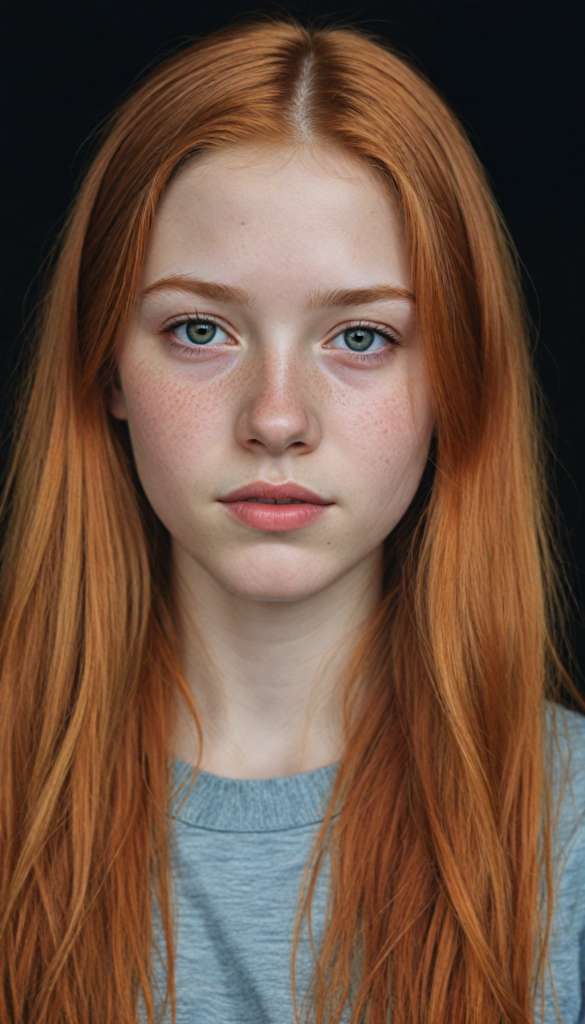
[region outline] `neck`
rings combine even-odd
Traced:
[[[267,778],[309,771],[336,762],[341,757],[343,739],[342,714],[344,671],[352,648],[381,597],[381,561],[379,551],[318,594],[293,601],[256,601],[234,594],[220,584],[184,551],[176,548],[174,556],[181,622],[182,664],[184,675],[198,710],[203,731],[202,770],[233,778]],[[185,706],[179,705],[171,753],[194,765],[200,754],[195,727]]]

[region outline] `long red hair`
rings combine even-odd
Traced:
[[[72,208],[50,286],[37,318],[38,342],[24,392],[7,492],[7,530],[2,563],[1,704],[1,1019],[19,1024],[132,1024],[141,998],[150,1024],[156,1019],[152,914],[160,915],[172,1017],[175,1012],[172,893],[169,853],[169,721],[179,692],[187,699],[172,626],[168,536],[145,501],[136,477],[125,427],[108,416],[107,393],[115,371],[117,345],[129,321],[158,201],[180,163],[194,154],[256,139],[275,145],[323,144],[340,147],[375,166],[392,185],[403,212],[413,283],[436,416],[436,435],[426,478],[410,511],[386,544],[385,593],[377,615],[355,653],[346,688],[346,744],[332,799],[340,815],[323,823],[306,876],[297,925],[310,910],[311,894],[326,849],[331,857],[330,899],[323,943],[316,962],[309,1005],[315,1024],[337,1024],[349,999],[351,1024],[408,1024],[530,1024],[533,1011],[533,969],[543,979],[553,885],[550,756],[544,725],[545,699],[559,702],[562,684],[584,712],[585,703],[563,670],[555,646],[559,600],[547,518],[537,394],[531,370],[515,259],[484,173],[456,118],[420,73],[381,44],[354,30],[310,31],[286,22],[262,22],[223,30],[181,50],[147,77],[115,115]],[[546,923],[541,919],[540,876],[547,882]]]

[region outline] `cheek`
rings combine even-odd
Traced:
[[[147,368],[138,368],[133,372],[129,372],[122,382],[127,407],[129,427],[138,474],[148,497],[158,512],[186,490],[191,491],[196,488],[198,477],[205,474],[206,467],[214,458],[214,447],[229,428],[229,401],[221,386],[194,388],[187,374],[184,380],[172,380],[148,372]]]
[[[368,401],[348,408],[340,426],[349,463],[354,467],[354,478],[362,501],[367,504],[382,532],[389,532],[405,512],[415,494],[426,463],[433,427],[433,418],[430,397],[426,385],[421,384],[414,388],[405,384],[390,391],[368,396]]]

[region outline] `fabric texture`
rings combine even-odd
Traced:
[[[323,819],[337,765],[302,774],[264,780],[233,780],[201,772],[193,789],[184,800],[185,790],[175,799],[171,810],[175,825],[173,859],[177,890],[177,1024],[294,1024],[290,977],[293,930],[301,880],[318,826]],[[550,959],[560,1014],[558,1018],[549,980],[545,985],[545,1016],[541,1018],[538,1000],[534,1024],[585,1024],[585,717],[548,704],[547,712],[558,712],[561,746],[566,752],[565,724],[573,747],[572,788],[566,791],[561,808],[555,869],[560,880],[558,904],[554,912]],[[312,918],[314,943],[320,944],[328,890],[327,869],[323,870],[314,899]],[[300,1000],[309,982],[313,966],[310,943],[305,929],[299,947],[297,985]],[[189,778],[191,770],[185,762],[175,761],[175,781],[177,785]],[[560,779],[558,757],[555,764],[555,778]]]

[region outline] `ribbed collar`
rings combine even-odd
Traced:
[[[173,790],[181,786],[180,792],[174,796],[171,805],[171,815],[181,821],[193,826],[227,832],[260,832],[294,828],[317,823],[323,820],[326,811],[332,784],[339,765],[335,764],[312,771],[289,776],[257,780],[244,780],[227,778],[200,771],[194,787],[185,799],[193,768],[185,762],[175,758]]]

